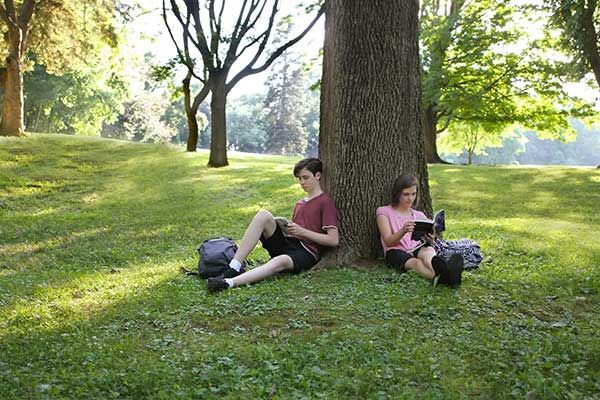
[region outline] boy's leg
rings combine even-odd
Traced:
[[[236,276],[236,277],[229,279],[224,279],[219,277],[215,278],[209,278],[207,281],[207,288],[209,292],[214,293],[230,288],[230,283],[234,287],[257,282],[281,272],[293,269],[293,262],[289,255],[281,255],[273,258],[265,264]]]
[[[244,262],[249,253],[253,250],[262,236],[268,238],[272,236],[276,228],[276,223],[273,216],[269,211],[261,210],[255,216],[246,230],[234,257],[240,264]]]
[[[293,262],[289,255],[281,255],[273,258],[265,264],[261,265],[231,279],[235,287],[260,281],[276,274],[280,272],[293,270]]]

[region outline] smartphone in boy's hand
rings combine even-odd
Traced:
[[[290,221],[287,218],[283,217],[274,217],[274,219],[277,224],[281,230],[284,235],[289,236],[288,231],[288,225]]]

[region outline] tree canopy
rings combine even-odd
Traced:
[[[441,1],[425,0],[421,6],[421,40],[422,44],[424,132],[429,162],[439,161],[435,144],[437,135],[455,123],[463,127],[473,124],[481,134],[496,135],[502,133],[504,128],[517,124],[553,135],[562,135],[572,131],[568,123],[568,117],[586,115],[592,112],[590,105],[568,93],[564,86],[569,66],[558,57],[552,57],[553,50],[547,38],[528,28],[537,25],[543,32],[543,16],[532,9],[519,6],[512,0],[485,0],[479,1],[455,0]]]
[[[23,73],[31,68],[35,64],[44,65],[48,72],[58,74],[89,64],[91,58],[99,59],[106,56],[99,50],[106,45],[116,46],[118,36],[115,27],[115,20],[118,10],[116,0],[90,0],[74,1],[26,0],[20,1],[4,0],[0,5],[0,26],[4,34],[2,44],[6,64],[0,80],[4,91],[1,135],[22,135],[24,130],[23,121]]]

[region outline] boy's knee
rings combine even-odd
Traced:
[[[273,263],[273,268],[275,272],[281,272],[291,270],[293,269],[293,262],[291,258],[287,255],[281,255],[275,257],[271,260]]]
[[[274,218],[272,214],[269,211],[265,210],[261,210],[254,216],[254,220],[264,223],[270,220],[273,220]]]

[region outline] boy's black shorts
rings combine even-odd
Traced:
[[[392,267],[397,269],[401,272],[406,272],[406,268],[405,265],[408,260],[412,258],[416,258],[420,250],[425,247],[429,247],[429,244],[425,244],[425,245],[421,247],[414,251],[414,253],[410,253],[397,249],[392,249],[388,250],[385,254],[385,259],[386,263]]]
[[[293,271],[291,272],[297,273],[311,268],[315,265],[317,261],[313,255],[304,248],[299,239],[292,237],[288,237],[284,236],[278,224],[272,236],[268,238],[261,236],[260,240],[264,249],[267,250],[271,258],[281,255],[287,255],[293,260]]]

